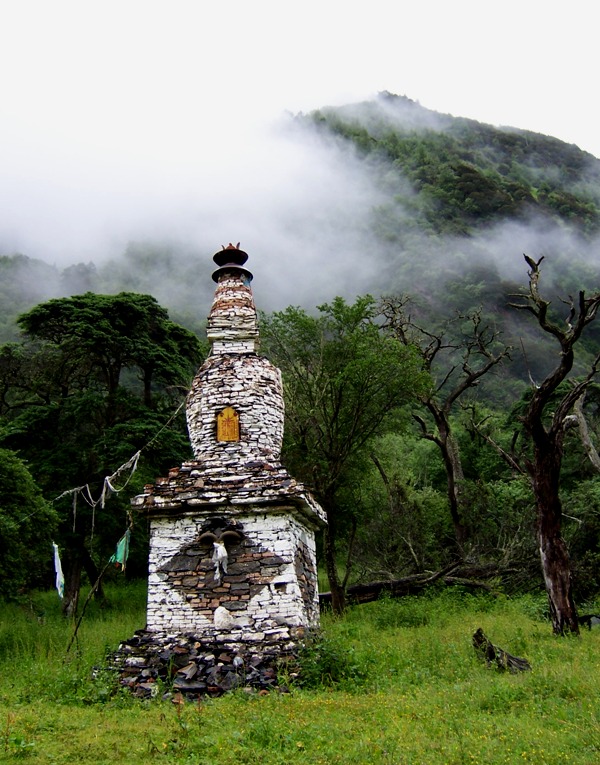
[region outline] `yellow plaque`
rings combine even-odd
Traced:
[[[225,407],[217,416],[217,441],[240,441],[239,426],[239,417],[235,410],[231,407]]]

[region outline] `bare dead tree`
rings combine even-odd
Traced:
[[[425,367],[434,380],[434,388],[419,398],[429,418],[415,412],[413,417],[420,427],[421,436],[436,444],[442,456],[447,476],[447,493],[458,549],[462,551],[468,539],[468,531],[464,517],[464,474],[459,447],[450,422],[450,416],[454,406],[467,391],[477,386],[481,379],[510,354],[510,347],[500,343],[499,333],[483,323],[480,310],[468,315],[458,315],[453,321],[466,322],[470,329],[461,342],[446,340],[445,329],[435,333],[424,329],[413,320],[410,313],[410,300],[405,297],[386,297],[381,300],[379,308],[384,320],[384,327],[395,337],[405,344],[416,346],[419,350]],[[458,357],[458,362],[449,366],[440,362],[448,356]]]
[[[550,335],[558,342],[560,349],[557,365],[533,391],[525,411],[519,418],[533,448],[531,456],[520,457],[531,482],[535,499],[537,518],[537,533],[543,575],[548,596],[554,634],[563,634],[567,631],[578,634],[579,630],[576,610],[572,595],[570,562],[567,548],[562,535],[562,508],[559,491],[560,473],[564,448],[564,439],[569,417],[593,379],[600,361],[600,353],[595,359],[587,375],[571,385],[566,393],[557,402],[555,397],[558,387],[567,377],[573,368],[575,347],[585,327],[595,319],[600,303],[600,292],[587,298],[582,290],[577,297],[562,301],[568,305],[569,313],[563,324],[549,317],[550,301],[543,299],[539,291],[540,267],[543,257],[536,261],[525,255],[528,266],[529,285],[526,293],[512,296],[520,300],[510,304],[513,308],[531,313],[543,331]]]
[[[573,406],[573,415],[571,415],[577,428],[583,448],[593,467],[598,472],[600,472],[600,456],[592,440],[588,424],[583,409],[586,390],[581,395],[575,402]]]

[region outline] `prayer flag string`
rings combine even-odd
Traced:
[[[50,501],[54,503],[68,496],[72,496],[73,530],[75,530],[77,511],[77,499],[80,495],[92,509],[92,536],[95,517],[95,508],[99,504],[104,508],[106,501],[111,494],[116,494],[125,489],[132,477],[137,467],[142,452],[148,448],[175,419],[185,404],[184,399],[175,411],[148,442],[113,473],[103,479],[103,484],[100,496],[97,500],[93,499],[89,483],[66,490]],[[129,475],[122,486],[117,487],[114,482],[128,469]],[[21,518],[19,522],[20,524],[40,511],[36,510],[35,512]]]

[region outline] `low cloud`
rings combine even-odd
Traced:
[[[130,242],[150,243],[174,254],[169,272],[146,273],[142,287],[168,306],[185,306],[205,317],[211,289],[212,254],[229,242],[239,242],[250,255],[248,266],[255,276],[253,287],[258,306],[270,312],[294,304],[311,308],[338,295],[352,299],[359,294],[391,291],[413,293],[427,289],[426,279],[438,286],[470,269],[474,263],[494,263],[500,279],[526,283],[522,252],[551,261],[580,262],[582,277],[598,264],[598,241],[586,241],[566,227],[537,219],[506,221],[467,239],[423,235],[400,200],[393,204],[394,228],[407,232],[400,240],[381,236],[381,217],[390,207],[390,199],[410,200],[411,186],[395,171],[382,176],[380,169],[362,160],[349,145],[288,114],[272,122],[218,114],[200,142],[189,126],[153,149],[143,139],[135,150],[131,135],[124,146],[103,146],[93,153],[82,142],[68,149],[51,135],[46,146],[20,137],[21,151],[8,163],[0,181],[0,254],[20,252],[63,268],[76,263],[93,261],[98,268],[125,272],[129,263],[123,256]],[[395,126],[443,128],[447,117],[423,110],[408,99],[394,101],[394,108],[379,98],[379,107]]]
[[[171,153],[171,163],[161,156],[147,166],[138,157],[118,163],[115,158],[102,162],[94,158],[82,163],[32,153],[22,163],[15,163],[0,183],[5,204],[0,211],[0,245],[4,255],[17,251],[62,267],[78,262],[94,261],[98,265],[118,259],[131,241],[170,242],[206,261],[223,244],[239,240],[252,257],[249,266],[256,274],[256,288],[270,308],[280,308],[291,303],[313,303],[328,299],[333,294],[356,294],[374,280],[376,245],[369,225],[373,208],[385,200],[371,176],[351,150],[334,141],[327,141],[288,116],[273,124],[250,125],[246,131],[225,131],[218,141]]]

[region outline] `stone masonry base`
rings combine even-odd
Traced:
[[[124,641],[109,662],[109,668],[118,672],[120,685],[131,690],[135,696],[142,698],[178,696],[192,701],[206,696],[215,697],[237,688],[251,692],[286,691],[285,681],[297,674],[297,659],[299,646],[306,635],[302,628],[297,628],[293,639],[256,644],[222,640],[213,641],[191,635],[167,635],[138,630],[132,639]]]

